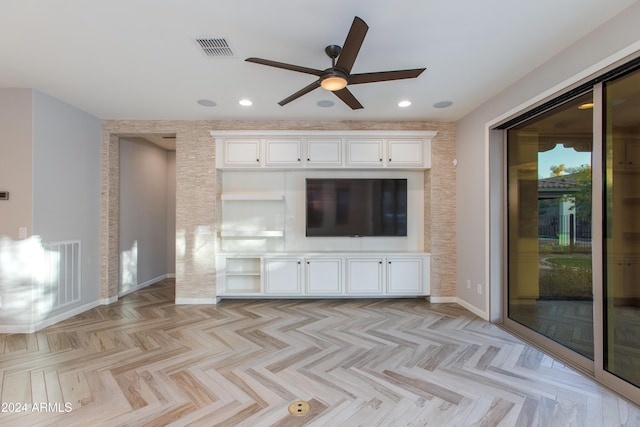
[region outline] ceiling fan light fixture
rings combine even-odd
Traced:
[[[348,83],[346,78],[337,75],[333,75],[323,79],[321,82],[321,87],[326,90],[331,91],[336,91],[344,89]]]

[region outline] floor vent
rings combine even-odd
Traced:
[[[226,39],[222,38],[205,37],[201,37],[196,39],[198,44],[205,54],[206,56],[215,57],[233,57],[234,54]]]
[[[290,414],[296,416],[301,416],[305,415],[309,412],[311,408],[309,403],[305,401],[300,400],[294,402],[289,405],[288,409]]]

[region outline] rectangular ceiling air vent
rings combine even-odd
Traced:
[[[235,56],[229,45],[226,39],[222,38],[206,37],[196,38],[197,42],[205,54],[205,55],[213,57],[230,57]]]

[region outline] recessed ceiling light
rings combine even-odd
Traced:
[[[446,108],[452,105],[454,103],[450,101],[442,101],[434,104],[433,105],[434,108]]]
[[[239,104],[243,106],[247,106],[247,107],[252,105],[254,103],[248,99],[241,99],[239,102]]]
[[[397,105],[399,106],[397,107],[405,108],[411,105],[412,104],[411,101],[407,100],[402,100],[404,101],[400,101]]]
[[[328,100],[321,100],[316,103],[317,106],[325,108],[331,107],[336,104],[332,101]]]
[[[208,107],[212,107],[217,105],[218,104],[214,101],[207,99],[199,99],[197,102],[199,105]]]

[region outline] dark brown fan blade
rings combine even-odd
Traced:
[[[349,85],[377,82],[405,79],[416,78],[426,69],[424,67],[419,69],[400,70],[394,71],[378,72],[355,74],[350,76],[349,81]]]
[[[283,106],[307,93],[308,93],[317,88],[320,87],[320,80],[318,80],[314,82],[295,93],[279,102],[278,104],[282,106]]]
[[[250,57],[244,61],[260,64],[293,71],[320,76],[323,71],[305,67],[293,65],[265,59]]]
[[[362,19],[356,16],[346,38],[336,64],[336,68],[339,68],[348,74],[350,73],[369,27]]]
[[[363,107],[350,91],[346,88],[340,90],[332,92],[353,110],[362,109]]]

